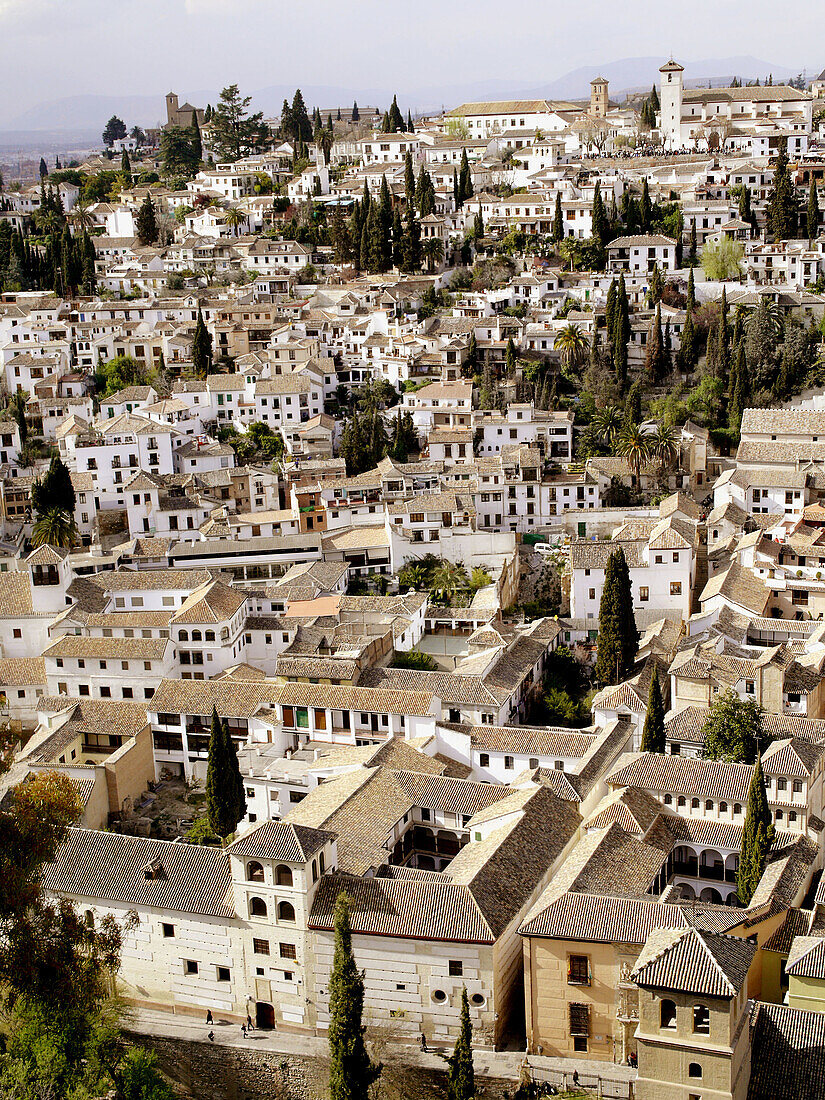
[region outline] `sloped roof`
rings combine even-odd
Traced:
[[[287,822],[270,820],[262,823],[228,846],[226,850],[230,855],[299,863],[305,863],[327,843],[335,837],[333,833]]]
[[[666,928],[657,929],[649,935],[632,972],[632,977],[640,986],[728,999],[735,997],[745,983],[757,946],[743,939],[707,932],[701,932],[695,928]]]

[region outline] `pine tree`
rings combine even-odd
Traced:
[[[336,900],[334,923],[335,943],[333,965],[329,981],[329,1018],[328,1037],[330,1057],[329,1100],[368,1100],[370,1087],[382,1072],[382,1066],[371,1063],[364,1041],[365,1028],[363,1024],[364,981],[355,961],[352,948],[348,897],[342,892]]]
[[[556,196],[552,235],[554,243],[557,245],[564,239],[564,228],[561,198],[561,194],[557,191]]]
[[[600,605],[598,651],[595,673],[596,679],[604,685],[616,684],[626,678],[632,670],[638,646],[638,633],[635,622],[629,573],[623,549],[619,548],[611,553],[608,559]]]
[[[763,874],[768,855],[775,838],[775,830],[767,800],[761,759],[757,756],[749,788],[746,815],[742,836],[739,866],[737,873],[737,894],[740,902],[746,907],[750,902]]]
[[[130,187],[132,184],[132,178],[131,165],[128,152],[125,148],[122,153],[121,164],[121,173],[124,179],[125,186]]]
[[[641,752],[651,752],[664,753],[666,745],[664,718],[664,708],[657,667],[654,668],[650,684],[648,702],[641,743]]]
[[[209,822],[216,835],[224,839],[234,832],[246,811],[245,790],[238,763],[237,752],[225,721],[221,721],[214,707],[208,756],[206,783],[206,805]]]
[[[45,159],[41,156],[39,167],[39,175],[42,180],[48,176],[48,168]]]
[[[192,357],[194,373],[199,378],[206,378],[212,367],[212,337],[205,325],[200,304],[192,344]]]
[[[142,245],[151,245],[157,241],[159,235],[157,226],[154,205],[148,192],[139,209],[135,224],[138,238]]]
[[[447,1100],[475,1100],[475,1087],[472,1044],[472,1028],[467,990],[464,986],[462,993],[459,1032],[452,1055],[448,1061],[449,1066],[447,1088]]]
[[[61,511],[73,516],[76,503],[76,495],[68,469],[59,457],[54,456],[47,471],[42,477],[35,480],[31,489],[31,501],[34,511],[41,516],[53,511]]]
[[[810,184],[806,218],[809,247],[812,248],[814,241],[818,235],[820,214],[818,200],[818,194],[815,180],[812,175]]]

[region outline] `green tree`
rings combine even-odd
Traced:
[[[654,667],[650,683],[648,702],[641,743],[641,751],[648,752],[664,753],[666,744],[664,718],[664,707],[658,673],[658,669]]]
[[[680,339],[680,347],[676,354],[676,360],[679,370],[688,375],[693,372],[698,361],[697,335],[692,310],[688,310]]]
[[[237,84],[232,84],[222,90],[218,103],[214,110],[211,122],[211,142],[220,160],[234,161],[263,145],[269,137],[269,129],[263,121],[262,111],[251,115],[248,110],[252,97],[241,97]],[[311,127],[307,134],[301,133],[303,140],[311,140]]]
[[[245,790],[238,763],[237,752],[225,721],[221,721],[215,708],[213,709],[206,778],[206,805],[209,822],[216,834],[224,839],[234,832],[246,811]]]
[[[447,1100],[475,1100],[475,1087],[472,1044],[472,1026],[470,1018],[468,994],[465,986],[462,992],[459,1031],[452,1054],[448,1062],[449,1066],[447,1088]]]
[[[759,741],[766,737],[761,708],[753,699],[742,700],[732,689],[728,689],[712,703],[703,727],[704,742],[703,758],[740,763],[753,763],[757,757]]]
[[[34,525],[32,536],[32,545],[36,547],[47,545],[70,549],[78,540],[78,532],[74,518],[69,512],[58,509],[53,509],[42,514]]]
[[[407,209],[411,209],[415,199],[415,178],[411,152],[408,148],[405,154],[405,165],[404,174]]]
[[[352,949],[348,897],[342,892],[336,900],[334,924],[335,942],[333,965],[329,983],[329,1008],[330,1018],[328,1032],[330,1059],[329,1100],[368,1100],[370,1087],[381,1075],[382,1065],[372,1063],[365,1046],[363,1018],[364,988],[363,976],[357,968]]]
[[[351,113],[351,120],[354,122],[358,122],[360,119],[360,114],[358,106],[356,101],[354,101],[353,106]]]
[[[127,129],[125,123],[117,116],[113,114],[107,123],[102,135],[104,144],[110,146],[117,140],[121,140],[127,136]]]
[[[797,206],[794,186],[789,173],[786,142],[782,142],[774,168],[773,184],[769,196],[766,214],[768,226],[776,242],[795,238],[797,226]]]
[[[200,304],[192,344],[192,354],[193,368],[197,378],[206,378],[211,369],[212,363],[212,337],[205,325]]]
[[[405,128],[403,116],[402,116],[397,103],[397,96],[394,95],[391,106],[388,113],[389,128],[389,132],[403,132]]]
[[[142,245],[152,245],[158,240],[158,230],[154,205],[148,192],[139,209],[135,224],[137,236]]]
[[[189,178],[195,174],[201,159],[195,146],[191,129],[178,126],[166,127],[161,133],[160,142],[160,157],[164,172],[170,176]]]
[[[694,216],[691,221],[691,225],[689,241],[688,265],[692,268],[697,264],[697,242],[696,219]]]
[[[433,572],[430,581],[430,586],[433,597],[438,601],[446,605],[450,605],[457,595],[466,591],[469,587],[469,579],[463,565],[444,560]]]
[[[634,382],[629,391],[625,403],[624,422],[623,426],[625,429],[631,427],[636,427],[640,424],[642,419],[641,406],[641,387],[639,382]]]
[[[657,303],[655,316],[650,325],[646,349],[645,366],[646,377],[651,385],[656,385],[662,380],[666,373],[667,365],[664,347],[661,320],[661,305]]]
[[[740,340],[731,376],[730,389],[730,398],[728,408],[728,430],[738,436],[740,431],[742,416],[749,397],[748,372],[745,349],[745,340]]]
[[[568,370],[577,368],[584,362],[588,349],[587,339],[578,325],[571,323],[560,329],[554,340],[554,349],[560,352],[561,362]]]
[[[626,678],[632,670],[638,646],[638,632],[636,627],[629,573],[623,549],[620,547],[611,553],[608,559],[600,605],[598,651],[595,673],[596,679],[604,685],[615,684]]]
[[[28,427],[27,414],[28,395],[21,389],[19,388],[10,399],[9,404],[9,409],[14,420],[17,425],[20,439],[21,449],[26,445],[28,438]]]
[[[39,516],[57,509],[73,516],[76,502],[76,495],[72,484],[70,472],[59,456],[54,456],[46,473],[32,484],[31,495],[32,507]]]
[[[552,235],[554,243],[557,245],[565,238],[563,216],[560,191],[557,191],[556,196]]]
[[[627,460],[631,470],[638,481],[642,467],[645,466],[651,454],[651,446],[650,437],[642,431],[638,424],[626,424],[618,438],[617,449],[618,453]]]
[[[767,858],[775,838],[775,829],[767,799],[761,760],[757,755],[749,789],[745,822],[742,835],[739,866],[737,872],[737,895],[743,906],[749,904],[763,874]]]
[[[646,176],[643,181],[643,187],[639,210],[640,214],[640,228],[643,233],[647,233],[650,229],[653,216],[653,211],[650,197],[648,180]]]
[[[197,111],[193,109],[190,129],[191,133],[191,139],[192,157],[198,167],[203,157],[202,137],[198,118]]]
[[[744,248],[741,242],[724,237],[718,242],[707,242],[702,250],[701,264],[706,277],[713,281],[721,281],[740,277],[742,273],[742,264],[744,253]]]
[[[121,166],[121,173],[124,179],[124,182],[127,187],[132,185],[132,178],[131,165],[128,152],[125,148],[122,153]]]
[[[812,176],[810,184],[806,216],[807,232],[810,249],[812,249],[814,240],[817,238],[819,231],[820,214],[816,182]]]

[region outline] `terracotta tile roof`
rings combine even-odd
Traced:
[[[307,863],[317,851],[334,838],[336,834],[282,821],[266,821],[249,831],[226,848],[227,853],[237,856],[300,863]]]
[[[745,803],[753,770],[751,765],[723,762],[652,753],[641,753],[628,764],[618,768],[605,778],[609,787],[640,787],[647,790],[682,794]]]
[[[745,984],[750,967],[758,946],[743,939],[709,932],[701,932],[695,928],[659,928],[650,934],[632,972],[633,979],[643,988],[653,988],[728,999],[735,997]]]
[[[792,942],[786,966],[786,973],[792,976],[820,980],[825,980],[825,937],[798,935]]]
[[[13,571],[0,573],[0,614],[5,619],[28,616],[33,614],[32,596],[29,575],[27,571]]]
[[[503,727],[480,725],[471,727],[469,732],[472,744],[479,749],[550,756],[581,757],[593,743],[595,735],[565,728],[545,727]]]
[[[85,635],[70,635],[66,634],[55,640],[44,650],[43,657],[54,658],[94,658],[122,660],[162,660],[172,642],[164,638],[137,638],[101,637]]]
[[[47,892],[91,900],[114,901],[128,905],[172,910],[182,913],[235,919],[228,857],[221,849],[82,829],[71,829],[54,860],[43,869],[43,885]],[[147,869],[152,863],[160,866],[147,879]]]
[[[782,1005],[757,1002],[751,1019],[752,1053],[748,1100],[777,1100],[777,1082],[781,1082],[782,1097],[788,1100],[822,1100],[825,1096],[825,1014]]]
[[[284,705],[322,707],[326,708],[425,716],[432,712],[433,696],[426,691],[404,690],[394,688],[312,684],[299,682],[290,682],[279,687],[276,701]]]
[[[183,602],[181,606],[170,620],[176,624],[217,624],[229,620],[242,607],[246,604],[247,596],[243,591],[231,588],[219,580],[211,580],[192,592]]]
[[[221,717],[251,717],[264,705],[272,704],[277,698],[280,688],[272,680],[250,680],[218,679],[205,681],[165,679],[160,682],[151,702],[152,713],[181,713],[210,716],[215,706]]]
[[[45,666],[42,655],[41,657],[19,658],[0,658],[0,685],[22,686],[29,685],[42,685],[46,683]]]

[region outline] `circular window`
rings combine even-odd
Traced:
[[[437,989],[432,992],[432,1000],[435,1002],[440,1004],[445,1002],[447,1000],[447,996],[445,992],[441,989]]]
[[[485,998],[483,994],[475,993],[470,996],[470,1003],[479,1008],[485,1004]]]

